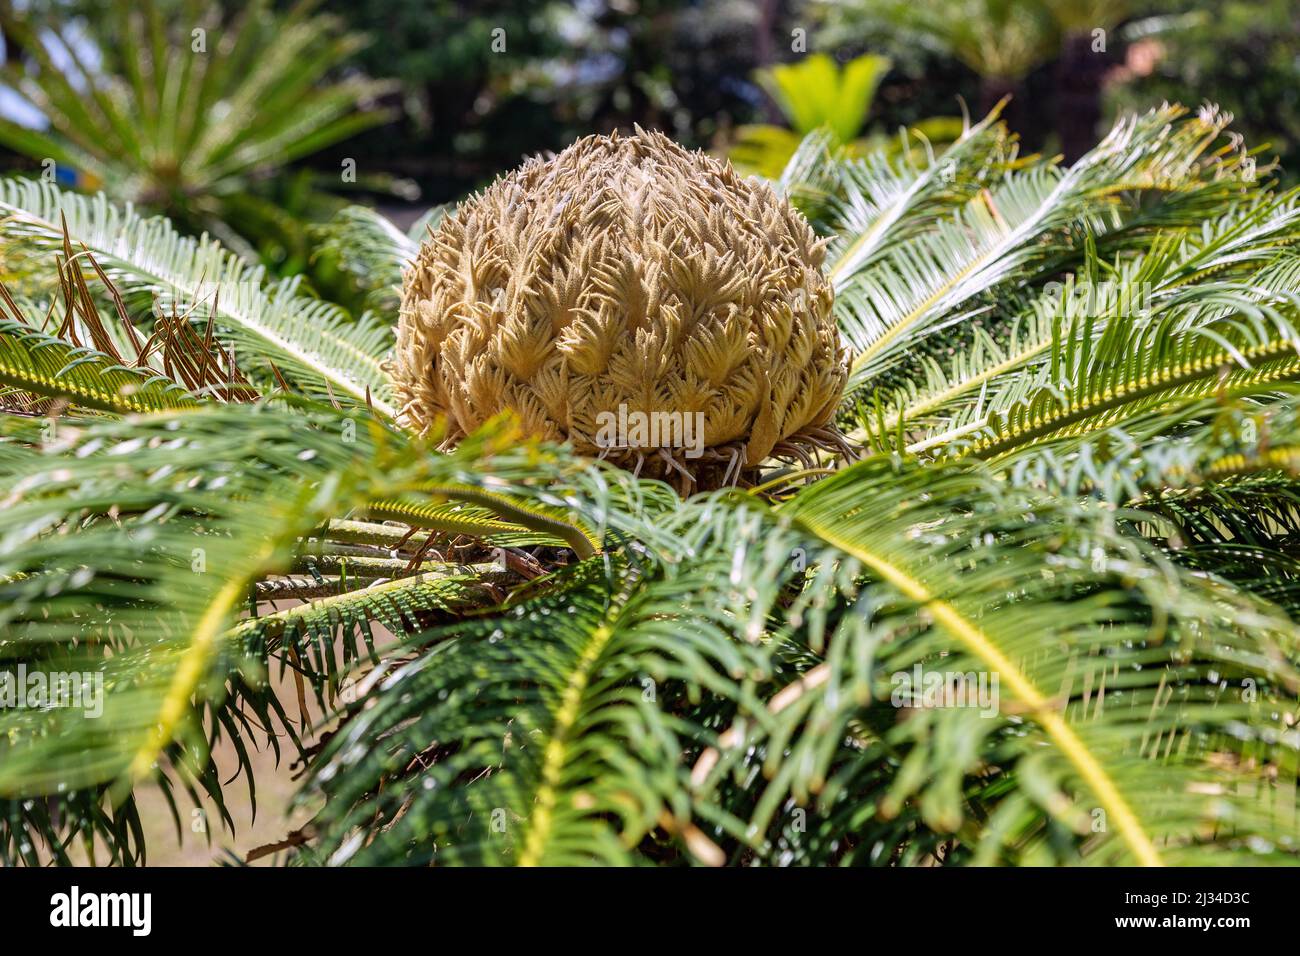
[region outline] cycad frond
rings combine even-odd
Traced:
[[[963,446],[963,451],[988,459],[1000,458],[1035,444],[1077,439],[1159,409],[1192,404],[1214,397],[1226,398],[1266,394],[1300,377],[1300,335],[1295,326],[1300,300],[1289,296],[1277,306],[1258,304],[1225,290],[1221,295],[1202,295],[1198,304],[1145,320],[1113,321],[1095,338],[1089,319],[1053,343],[1052,358],[1037,381],[1023,379],[990,401],[980,429]],[[1221,316],[1226,309],[1236,313],[1229,318],[1202,319],[1202,312]]]
[[[1078,440],[1029,449],[1025,454],[1011,457],[1001,469],[1008,481],[1066,498],[1093,497],[1112,504],[1151,508],[1157,501],[1183,499],[1211,488],[1244,483],[1259,477],[1269,483],[1274,475],[1291,473],[1291,450],[1300,440],[1300,423],[1297,419],[1296,385],[1278,386],[1276,393],[1234,400],[1219,396],[1196,403],[1175,403]]]
[[[593,531],[564,517],[564,511],[553,504],[541,505],[471,485],[429,485],[419,488],[421,499],[379,500],[368,502],[365,509],[371,516],[401,520],[415,527],[482,537],[506,534],[516,534],[525,529],[550,537],[543,542],[564,542],[582,557],[589,557],[600,543]],[[436,502],[448,499],[464,502],[476,507],[478,512],[444,508]],[[507,520],[503,521],[483,516],[484,512]]]
[[[371,706],[351,717],[317,769],[316,779],[331,801],[322,823],[331,863],[406,863],[627,864],[636,844],[684,807],[674,767],[681,748],[672,716],[657,703],[655,683],[684,670],[707,673],[735,654],[725,634],[686,636],[674,629],[690,582],[657,582],[596,559],[543,596],[521,604],[505,615],[433,635],[439,642],[377,685]],[[351,827],[364,819],[379,823],[372,841],[350,838]],[[403,785],[366,792],[394,773]],[[400,772],[422,766],[414,780]]]
[[[90,198],[63,192],[51,184],[18,179],[0,180],[0,214],[6,221],[5,243],[30,242],[38,247],[61,248],[66,230],[76,244],[89,248],[111,279],[126,292],[157,297],[156,309],[204,318],[211,313],[223,338],[242,354],[271,362],[288,378],[313,394],[364,407],[368,403],[383,414],[391,415],[391,383],[382,363],[392,341],[392,329],[365,315],[353,323],[337,306],[301,295],[296,280],[268,283],[262,268],[251,266],[210,238],[183,237],[163,218],[143,218],[132,208],[119,209],[100,195]],[[239,364],[252,368],[245,357]]]
[[[1296,636],[1288,618],[1219,584],[1183,574],[1119,533],[1108,516],[1003,491],[972,469],[903,468],[869,461],[803,492],[780,511],[794,527],[830,547],[816,561],[856,560],[865,580],[839,579],[851,609],[837,618],[817,610],[820,627],[809,635],[810,667],[766,709],[732,728],[695,768],[697,808],[747,840],[762,857],[890,863],[907,846],[969,861],[1207,862],[1224,852],[1267,852],[1295,850],[1293,790],[1271,794],[1268,767],[1292,768],[1297,741],[1283,729],[1295,704]],[[917,671],[987,678],[993,699],[955,705],[925,698],[925,684],[911,685]],[[725,800],[761,761],[768,784],[741,803],[749,815],[739,821],[709,807]],[[803,826],[792,825],[791,814],[801,804]],[[1264,688],[1259,701],[1242,689]]]
[[[838,191],[844,195],[836,201],[835,234],[828,252],[829,273],[837,291],[849,287],[855,276],[892,247],[916,235],[968,198],[995,173],[991,167],[1004,160],[1008,135],[995,110],[978,123],[965,129],[960,137],[937,156],[931,155],[923,165],[906,155],[892,160],[881,155],[830,165],[838,175]],[[791,161],[790,175],[807,156],[801,152]]]
[[[256,637],[288,623],[277,618],[230,632],[263,576],[287,570],[305,541],[333,517],[382,497],[399,497],[427,484],[460,487],[468,480],[465,464],[501,445],[501,438],[472,439],[454,456],[436,456],[376,424],[357,430],[343,412],[233,405],[180,410],[121,420],[74,420],[61,427],[54,444],[42,449],[25,444],[33,423],[18,419],[0,444],[4,505],[0,525],[0,615],[6,662],[46,672],[78,673],[109,688],[96,715],[65,708],[4,710],[0,795],[86,795],[106,786],[120,800],[136,781],[162,773],[188,787],[199,785],[220,804],[222,783],[206,756],[212,734],[240,739],[251,730],[245,708],[264,729],[279,708],[260,679],[268,646]],[[342,600],[321,612],[284,616],[318,637],[329,615],[346,608],[348,621],[382,607],[412,610],[431,595],[411,591],[404,602],[394,594],[419,581]],[[337,688],[333,651],[325,651],[315,668]],[[532,469],[548,460],[532,451],[524,453]],[[505,474],[521,467],[504,462]],[[78,826],[97,825],[87,816]]]
[[[182,386],[148,369],[132,368],[88,347],[75,347],[17,321],[0,318],[0,384],[48,398],[63,399],[78,407],[122,414],[192,407],[197,403]]]
[[[1226,118],[1209,110],[1189,118],[1181,108],[1168,107],[1119,123],[1099,146],[1066,171],[1045,162],[1008,173],[1001,181],[975,195],[950,218],[885,256],[873,269],[838,287],[837,309],[843,331],[854,352],[850,385],[858,385],[883,371],[902,348],[938,323],[951,326],[978,312],[977,297],[1011,277],[1023,275],[1032,264],[1046,262],[1061,245],[1045,240],[1084,225],[1099,234],[1124,223],[1118,196],[1125,191],[1192,192],[1206,183],[1242,176],[1239,161],[1204,154],[1226,126]],[[1184,224],[1199,223],[1203,217],[1188,212]]]
[[[1179,301],[1193,301],[1210,290],[1206,282],[1232,283],[1244,297],[1267,298],[1300,289],[1300,258],[1284,251],[1300,238],[1300,208],[1293,193],[1282,197],[1251,203],[1189,231],[1175,231],[1155,237],[1136,257],[1107,266],[1096,253],[1087,253],[1077,273],[1047,284],[1024,311],[1000,322],[976,320],[969,325],[969,343],[952,357],[947,368],[930,355],[913,360],[914,376],[885,400],[884,431],[913,434],[921,427],[931,436],[965,425],[984,414],[980,393],[999,394],[1014,380],[1024,381],[1050,357],[1055,334],[1091,315],[1095,334],[1099,336],[1112,316],[1123,319]],[[871,422],[855,436],[864,439]]]
[[[493,580],[509,577],[491,565],[429,567],[407,577],[380,579],[354,590],[311,600],[304,604],[244,619],[224,638],[235,646],[243,646],[256,660],[286,645],[296,647],[301,672],[310,679],[319,694],[329,686],[325,701],[337,693],[340,677],[358,658],[357,632],[363,637],[371,655],[376,654],[372,626],[376,623],[397,636],[429,626],[444,612],[491,603]],[[337,660],[333,649],[337,642],[342,652]]]
[[[313,789],[329,796],[325,811],[317,820],[324,851],[332,863],[590,864],[680,860],[682,848],[718,864],[724,852],[694,825],[681,762],[708,732],[699,722],[707,715],[732,713],[734,699],[759,703],[747,686],[770,678],[770,651],[759,639],[765,614],[780,598],[793,566],[761,536],[764,524],[753,501],[690,506],[662,498],[661,486],[595,469],[579,481],[573,498],[590,523],[605,515],[613,541],[629,536],[663,545],[592,558],[552,582],[536,581],[537,594],[522,594],[500,613],[410,638],[416,658],[377,679],[363,709],[351,711],[315,772]],[[365,836],[353,829],[368,820]]]
[[[251,407],[230,406],[231,411],[171,412],[129,421],[66,425],[54,455],[34,452],[5,467],[4,550],[0,558],[8,657],[71,670],[87,669],[115,682],[100,719],[79,719],[74,712],[5,712],[9,743],[0,778],[2,791],[53,792],[57,784],[76,789],[117,779],[136,780],[147,775],[175,736],[196,733],[190,698],[220,677],[214,662],[232,657],[221,636],[244,605],[254,579],[286,562],[295,540],[345,498],[347,483],[330,495],[315,495],[296,477],[330,467],[361,474],[351,463],[361,444],[349,448],[332,435],[290,425],[285,415]],[[86,611],[95,606],[114,609],[110,622]],[[68,737],[47,733],[51,721],[68,731]],[[72,751],[63,750],[65,739],[78,742]],[[148,480],[160,471],[168,480]]]

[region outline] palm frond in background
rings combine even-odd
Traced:
[[[861,55],[840,66],[826,53],[813,53],[798,62],[762,68],[754,76],[790,125],[790,129],[770,124],[741,125],[727,155],[741,171],[778,178],[805,136],[823,129],[832,145],[852,157],[879,154],[893,158],[949,142],[962,131],[961,120],[951,117],[934,117],[919,121],[896,138],[888,134],[863,135],[878,86],[891,67],[890,59],[872,54]]]
[[[266,224],[287,223],[262,185],[270,176],[292,162],[392,118],[377,102],[393,86],[353,74],[330,78],[365,42],[362,36],[343,30],[336,18],[313,13],[313,3],[298,3],[282,13],[260,0],[227,17],[217,5],[201,2],[163,3],[115,2],[112,14],[95,20],[101,35],[69,30],[19,6],[0,5],[0,27],[17,41],[29,62],[6,63],[1,78],[49,120],[49,130],[36,130],[0,118],[0,142],[40,163],[52,163],[64,184],[104,190],[111,198],[164,213],[186,231],[207,231],[247,252],[267,233]],[[302,241],[290,232],[274,237],[283,245]],[[331,187],[335,191],[345,182],[340,175]]]

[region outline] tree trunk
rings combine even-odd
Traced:
[[[1060,142],[1060,148],[1067,163],[1073,163],[1096,144],[1101,117],[1101,91],[1107,65],[1105,50],[1094,50],[1094,39],[1090,32],[1074,31],[1063,37],[1061,54],[1057,67],[1057,90],[1056,129]]]

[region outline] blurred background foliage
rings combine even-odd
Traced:
[[[560,149],[582,135],[638,125],[661,129],[685,144],[730,156],[748,171],[773,175],[803,135],[824,126],[827,145],[851,154],[889,142],[906,151],[940,146],[972,118],[999,107],[1026,152],[1078,158],[1123,111],[1144,111],[1164,101],[1220,104],[1264,161],[1278,156],[1277,177],[1294,184],[1300,164],[1300,4],[1292,0],[406,0],[0,0],[0,176],[20,173],[167,215],[184,233],[216,235],[284,284],[252,268],[233,272],[280,321],[306,321],[346,345],[351,336],[382,343],[396,313],[400,263],[447,207],[533,153]],[[27,260],[0,220],[0,279],[39,315],[56,302],[24,298]],[[968,248],[964,229],[940,262],[997,262],[1007,245]],[[168,280],[197,302],[205,282],[218,282],[201,257]],[[954,339],[914,340],[918,363],[949,362]],[[1017,315],[1031,304],[1006,282],[1004,308]],[[982,185],[973,178],[941,192],[964,202]],[[983,138],[990,155],[1010,154],[999,132]],[[975,323],[989,356],[1007,344]],[[148,267],[135,276],[145,296],[157,294]],[[182,241],[161,229],[152,245],[175,250]],[[891,298],[903,303],[909,290],[899,276]]]
[[[851,152],[889,141],[916,150],[952,139],[964,114],[981,115],[1009,96],[1003,114],[1028,150],[1078,158],[1122,110],[1143,110],[1164,101],[1215,102],[1236,115],[1234,128],[1281,160],[1280,177],[1293,182],[1300,159],[1300,9],[1292,0],[458,0],[268,0],[224,4],[191,0],[1,0],[5,61],[0,100],[0,171],[38,173],[51,159],[59,182],[165,212],[185,230],[212,232],[284,276],[306,272],[307,285],[360,310],[374,298],[329,240],[328,222],[351,202],[376,206],[405,228],[432,207],[459,199],[535,152],[560,149],[580,135],[639,125],[663,129],[683,143],[729,155],[746,171],[772,175],[803,134],[824,124],[834,144]],[[211,41],[202,53],[192,50],[197,28]]]

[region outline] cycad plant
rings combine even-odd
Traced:
[[[0,118],[0,143],[42,164],[44,176],[65,183],[70,177],[119,201],[163,213],[188,232],[208,231],[245,250],[278,243],[281,258],[302,252],[303,231],[284,206],[329,207],[327,192],[308,172],[298,176],[291,189],[268,188],[287,165],[392,118],[377,102],[393,85],[351,73],[332,77],[368,41],[364,36],[342,30],[336,17],[315,13],[316,0],[304,0],[282,10],[258,0],[229,15],[209,2],[116,2],[93,19],[90,30],[83,19],[67,22],[3,0],[0,4],[0,28],[22,55],[0,68],[0,81],[48,118],[49,130],[37,130]]]
[[[814,136],[767,192],[703,165],[688,199],[654,187],[666,145],[637,134],[637,162],[610,164],[607,183],[567,189],[565,155],[506,179],[441,224],[403,293],[402,323],[447,321],[485,334],[470,362],[503,413],[471,428],[405,427],[414,409],[390,376],[391,322],[355,318],[263,276],[211,241],[180,238],[168,224],[34,183],[3,184],[5,252],[47,258],[57,283],[30,277],[4,297],[0,368],[7,410],[0,450],[0,649],[7,672],[100,674],[103,708],[11,706],[0,712],[0,849],[6,862],[65,861],[80,841],[115,863],[144,860],[135,789],[157,782],[175,805],[205,792],[221,808],[230,782],[207,758],[216,742],[230,741],[247,777],[251,747],[278,747],[307,766],[301,799],[319,812],[284,844],[293,861],[335,864],[1190,864],[1294,862],[1300,847],[1297,798],[1296,465],[1300,462],[1297,197],[1273,192],[1215,111],[1168,108],[1126,119],[1073,168],[1023,155],[993,117],[925,161],[837,158]],[[568,343],[590,358],[599,322],[624,322],[609,341],[644,342],[621,371],[653,384],[656,367],[704,370],[765,348],[772,324],[801,328],[809,304],[768,299],[771,281],[726,242],[763,243],[787,266],[801,261],[799,214],[821,234],[848,381],[834,423],[858,448],[829,445],[751,461],[712,490],[651,479],[519,432],[520,386],[577,388],[573,364],[531,380],[516,367]],[[599,249],[605,229],[626,249],[636,222],[677,224],[656,241],[699,244],[698,262],[640,252],[624,274]],[[310,734],[266,680],[273,668],[292,672],[334,715]],[[413,241],[358,214],[367,254],[389,278],[416,250]],[[513,190],[517,220],[479,221],[495,190]],[[723,331],[767,314],[725,354]],[[760,226],[779,211],[789,233]]]

